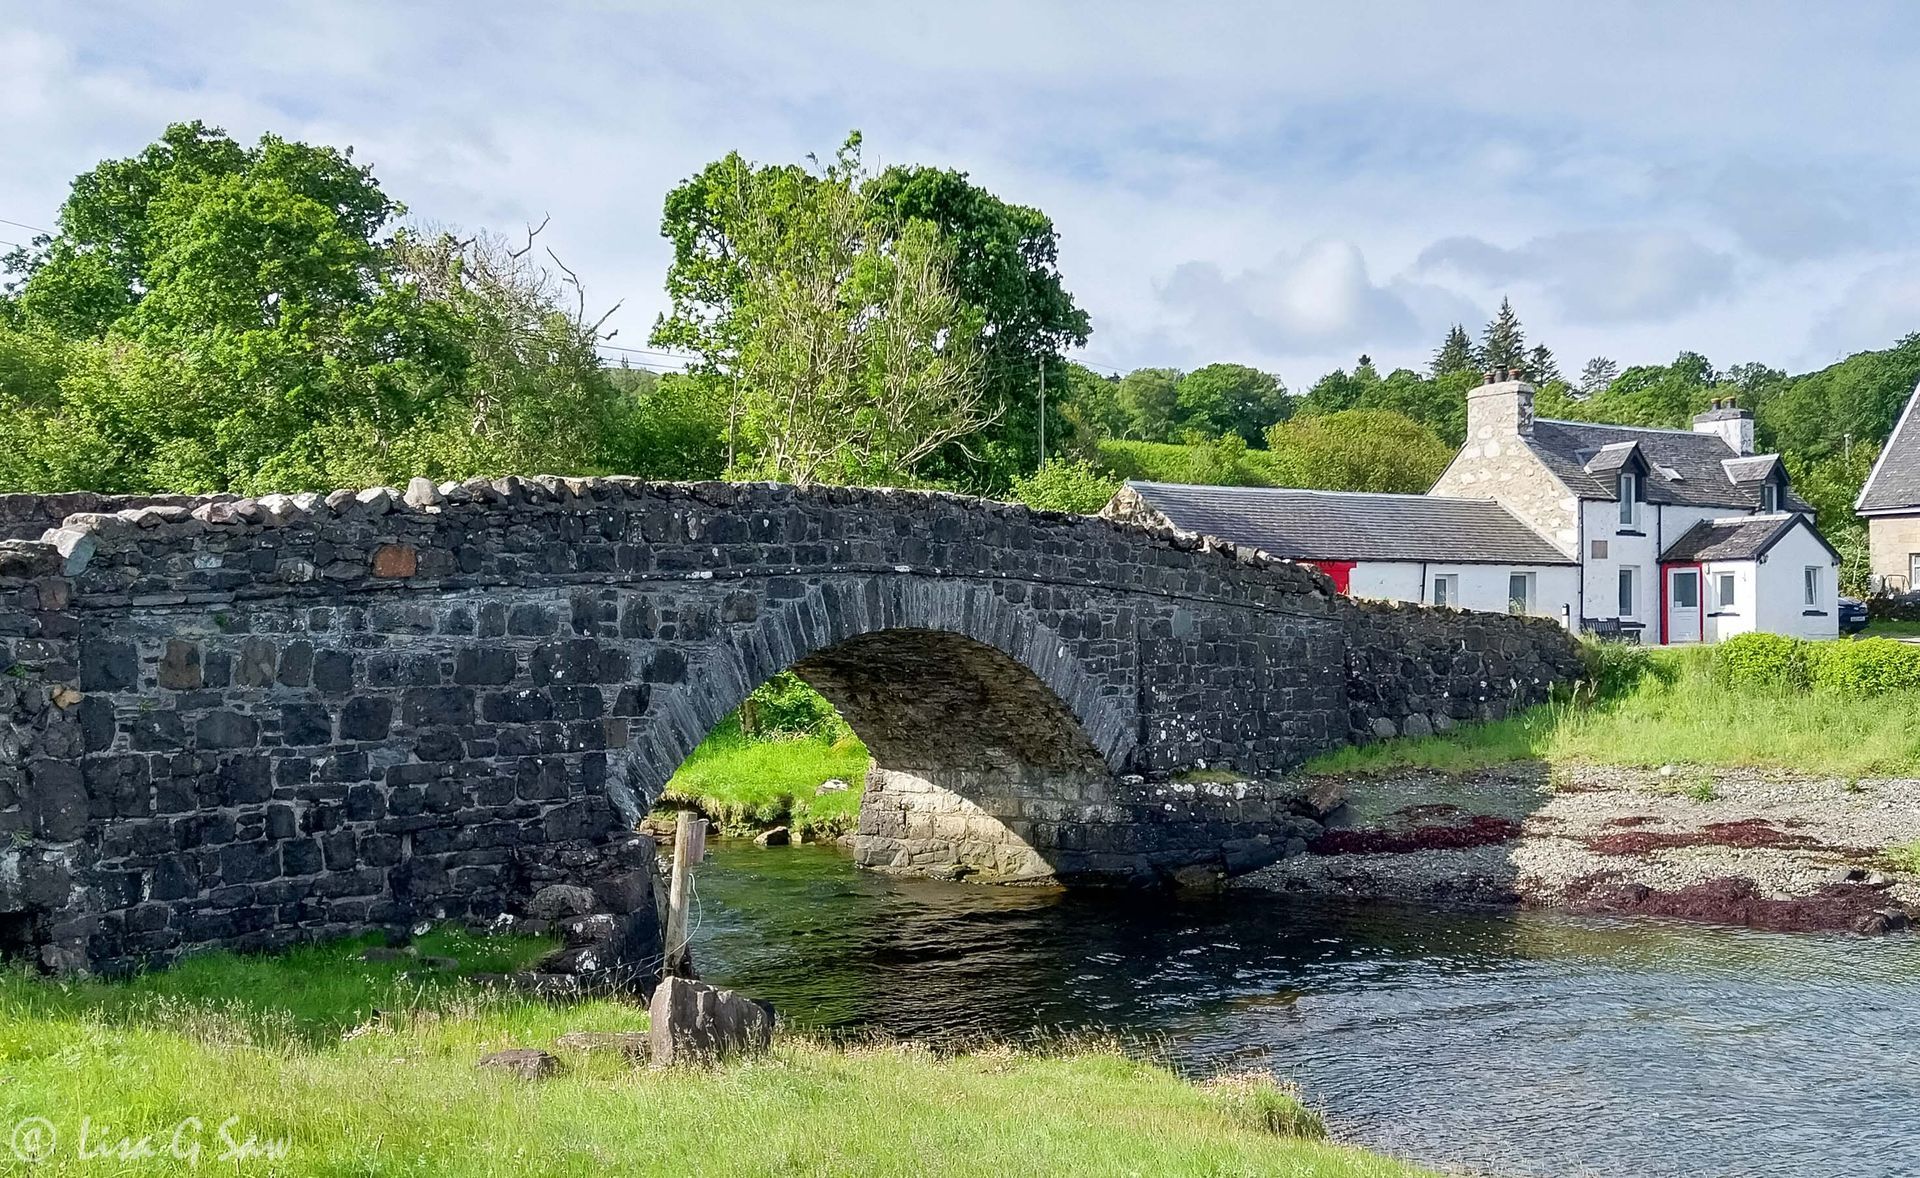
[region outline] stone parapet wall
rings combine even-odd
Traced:
[[[651,484],[619,479],[510,479],[314,495],[189,500],[65,514],[40,543],[0,544],[0,650],[24,671],[0,688],[0,820],[20,834],[0,882],[0,927],[54,968],[120,969],[208,946],[260,947],[426,918],[520,914],[539,887],[635,872],[652,850],[631,831],[688,752],[761,681],[791,666],[829,695],[872,749],[877,783],[859,837],[863,862],[913,868],[957,864],[1002,877],[1138,882],[1252,868],[1281,855],[1311,819],[1274,780],[1306,757],[1354,738],[1501,712],[1538,698],[1575,663],[1568,637],[1546,622],[1346,602],[1317,571],[1202,537],[931,493],[750,484]],[[1182,775],[1211,767],[1244,785],[1183,786]]]
[[[16,493],[0,494],[0,540],[39,540],[45,531],[59,526],[67,517],[82,513],[109,513],[152,506],[179,506],[191,508],[210,501],[230,501],[238,497],[230,495],[209,496],[163,495],[107,495],[90,492],[70,492],[44,495]]]

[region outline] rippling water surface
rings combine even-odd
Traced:
[[[1336,904],[1240,892],[1202,901],[1139,893],[1060,892],[893,879],[858,871],[834,849],[724,847],[699,868],[696,955],[704,976],[773,1001],[791,1021],[826,1028],[869,1028],[900,1035],[1017,1035],[1042,1028],[1107,1027],[1161,1043],[1182,1068],[1265,1067],[1297,1081],[1345,1138],[1424,1161],[1523,1175],[1920,1175],[1920,938],[1797,937],[1655,923]]]

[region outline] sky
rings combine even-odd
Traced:
[[[658,231],[663,194],[729,149],[766,163],[828,155],[856,127],[870,168],[909,162],[961,169],[1003,199],[1044,209],[1058,229],[1063,276],[1095,327],[1081,359],[1106,370],[1237,361],[1275,372],[1295,390],[1366,352],[1382,367],[1423,365],[1454,321],[1477,333],[1504,295],[1569,372],[1597,354],[1629,366],[1696,349],[1721,366],[1753,360],[1800,372],[1920,329],[1920,6],[1902,3],[1127,3],[555,3],[136,3],[0,3],[0,241],[52,226],[71,178],[103,158],[134,154],[172,121],[200,118],[250,142],[262,133],[351,147],[419,223],[510,232],[551,217],[543,238],[586,283],[590,305],[614,305],[612,346],[646,349],[670,254]]]

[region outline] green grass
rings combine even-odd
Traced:
[[[1620,698],[1588,708],[1565,703],[1546,704],[1507,720],[1462,726],[1451,733],[1336,750],[1308,763],[1308,772],[1373,773],[1412,767],[1457,773],[1526,760],[1653,767],[1668,763],[1734,767],[1765,767],[1850,776],[1920,772],[1920,693],[1892,693],[1863,700],[1829,693],[1734,689],[1718,683],[1710,673],[1710,650],[1659,652],[1655,656],[1670,672],[1670,682],[1649,674]]]
[[[1912,842],[1888,848],[1884,856],[1888,863],[1896,869],[1904,872],[1920,875],[1920,839]]]
[[[1882,619],[1869,622],[1861,632],[1861,637],[1920,637],[1920,621],[1903,621]]]
[[[927,1173],[1404,1175],[1416,1171],[1370,1154],[1288,1134],[1317,1135],[1319,1119],[1270,1079],[1237,1076],[1199,1085],[1094,1042],[1032,1053],[990,1048],[947,1058],[913,1046],[836,1046],[786,1037],[763,1059],[694,1072],[636,1069],[614,1056],[565,1054],[566,1075],[530,1083],[474,1067],[479,1055],[509,1047],[550,1048],[566,1030],[641,1030],[645,1012],[612,1000],[560,1006],[472,989],[444,976],[354,960],[355,945],[331,945],[264,959],[215,954],[129,982],[56,982],[15,973],[0,975],[0,1117],[8,1128],[41,1117],[58,1138],[36,1175],[183,1173],[171,1146],[197,1146],[206,1172],[311,1175],[843,1174],[906,1175]],[[522,962],[544,945],[452,938],[432,946],[489,966]],[[84,1118],[92,1143],[150,1140],[160,1156],[118,1163],[80,1157],[77,1145]],[[221,1162],[222,1127],[231,1138],[285,1146],[279,1161]]]
[[[692,805],[731,833],[778,824],[829,836],[851,831],[856,823],[868,762],[867,749],[854,737],[833,741],[814,736],[762,739],[748,739],[731,719],[715,730],[684,762],[669,783],[662,799],[668,804]],[[818,795],[814,792],[824,781],[835,778],[849,782],[849,790]]]

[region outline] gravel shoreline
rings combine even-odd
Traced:
[[[1292,857],[1233,881],[1235,887],[1349,896],[1629,911],[1784,929],[1853,928],[1862,932],[1894,932],[1920,911],[1920,877],[1894,869],[1883,859],[1887,849],[1920,841],[1920,779],[1820,777],[1750,769],[1554,767],[1530,763],[1457,776],[1423,771],[1341,780],[1347,798],[1310,854]]]

